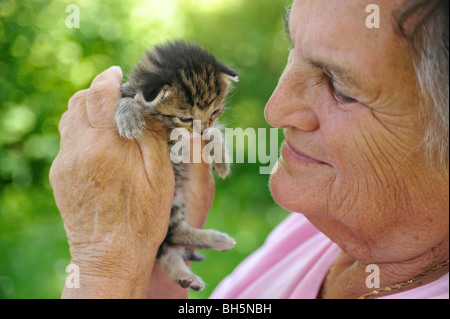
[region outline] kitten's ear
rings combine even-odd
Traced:
[[[164,85],[163,87],[156,89],[157,88],[152,88],[148,90],[144,89],[143,93],[143,97],[146,104],[150,107],[156,106],[157,105],[168,96],[172,93],[169,86],[168,85]]]
[[[221,70],[224,77],[227,80],[235,82],[239,82],[238,73],[237,73],[226,66],[224,65],[222,65]]]
[[[149,106],[154,106],[161,102],[170,92],[170,87],[162,81],[158,77],[152,76],[148,76],[148,80],[144,86],[143,84],[142,91],[142,95],[145,102]]]

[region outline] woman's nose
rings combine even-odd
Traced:
[[[317,103],[317,99],[314,99],[314,93],[312,88],[308,88],[305,83],[300,83],[298,78],[294,79],[295,74],[291,74],[285,71],[278,85],[265,108],[265,116],[268,123],[272,126],[278,128],[285,128],[294,127],[304,131],[313,131],[319,127],[319,119],[315,110],[315,103]]]

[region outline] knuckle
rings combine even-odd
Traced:
[[[52,189],[55,187],[57,179],[58,179],[59,172],[58,168],[59,162],[59,157],[57,156],[53,162],[50,168],[49,173],[49,182]]]
[[[88,96],[88,98],[101,99],[105,98],[117,100],[121,98],[122,96],[120,88],[120,87],[113,86],[111,82],[106,80],[104,80],[97,82],[93,83],[89,89]]]
[[[68,115],[68,114],[67,110],[61,117],[58,127],[58,128],[60,135],[63,135],[64,129],[65,129],[66,119]]]
[[[73,105],[86,98],[87,92],[87,90],[82,90],[77,92],[76,92],[69,100],[68,104],[69,108]]]
[[[110,89],[110,87],[106,81],[101,81],[96,83],[95,83],[90,87],[89,92],[89,96],[92,97],[97,97],[105,95]]]

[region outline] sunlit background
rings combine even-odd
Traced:
[[[65,269],[71,260],[62,222],[54,201],[48,179],[49,168],[59,149],[58,121],[67,106],[68,99],[78,90],[88,87],[96,74],[113,65],[120,65],[127,74],[150,45],[170,39],[181,38],[200,43],[240,73],[240,79],[228,104],[228,113],[221,118],[226,127],[257,128],[268,127],[263,114],[264,106],[276,85],[287,58],[288,48],[282,25],[282,17],[290,0],[95,0],[25,0],[0,0],[0,298],[59,298],[65,281]],[[273,202],[268,189],[268,176],[259,174],[260,163],[254,164],[233,164],[231,177],[224,181],[217,180],[216,196],[206,227],[229,233],[238,242],[234,249],[225,253],[203,250],[206,260],[192,265],[193,270],[208,284],[204,291],[190,293],[190,298],[207,298],[220,281],[228,274],[247,256],[263,243],[267,234],[288,214]],[[77,4],[80,10],[80,28],[66,28],[66,7],[70,4]]]

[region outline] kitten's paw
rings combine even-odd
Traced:
[[[205,285],[202,280],[198,277],[192,274],[185,274],[175,280],[179,283],[182,288],[190,288],[195,291],[203,290],[205,286]]]
[[[214,163],[213,168],[214,166],[214,169],[220,177],[224,179],[229,175],[230,171],[230,165],[227,163]]]
[[[133,106],[129,107],[120,107],[121,100],[119,103],[115,117],[115,121],[117,125],[119,132],[120,136],[129,139],[133,139],[139,137],[145,127],[145,119],[141,109]],[[125,106],[127,103],[131,103],[128,101],[126,101],[121,104]]]
[[[178,283],[181,287],[186,288],[190,288],[196,291],[204,289],[205,285],[200,278],[193,274],[185,262],[186,251],[184,247],[170,247],[166,246],[164,251],[160,257],[160,263],[164,269],[174,281]]]
[[[215,231],[214,230],[214,235],[210,243],[211,249],[214,249],[220,251],[225,251],[233,248],[236,243],[234,239],[227,235],[226,234]]]
[[[143,115],[139,113],[131,112],[127,114],[122,114],[115,117],[115,119],[119,132],[120,136],[124,137],[128,139],[133,139],[139,137],[142,133],[142,132],[145,127],[145,121]]]

